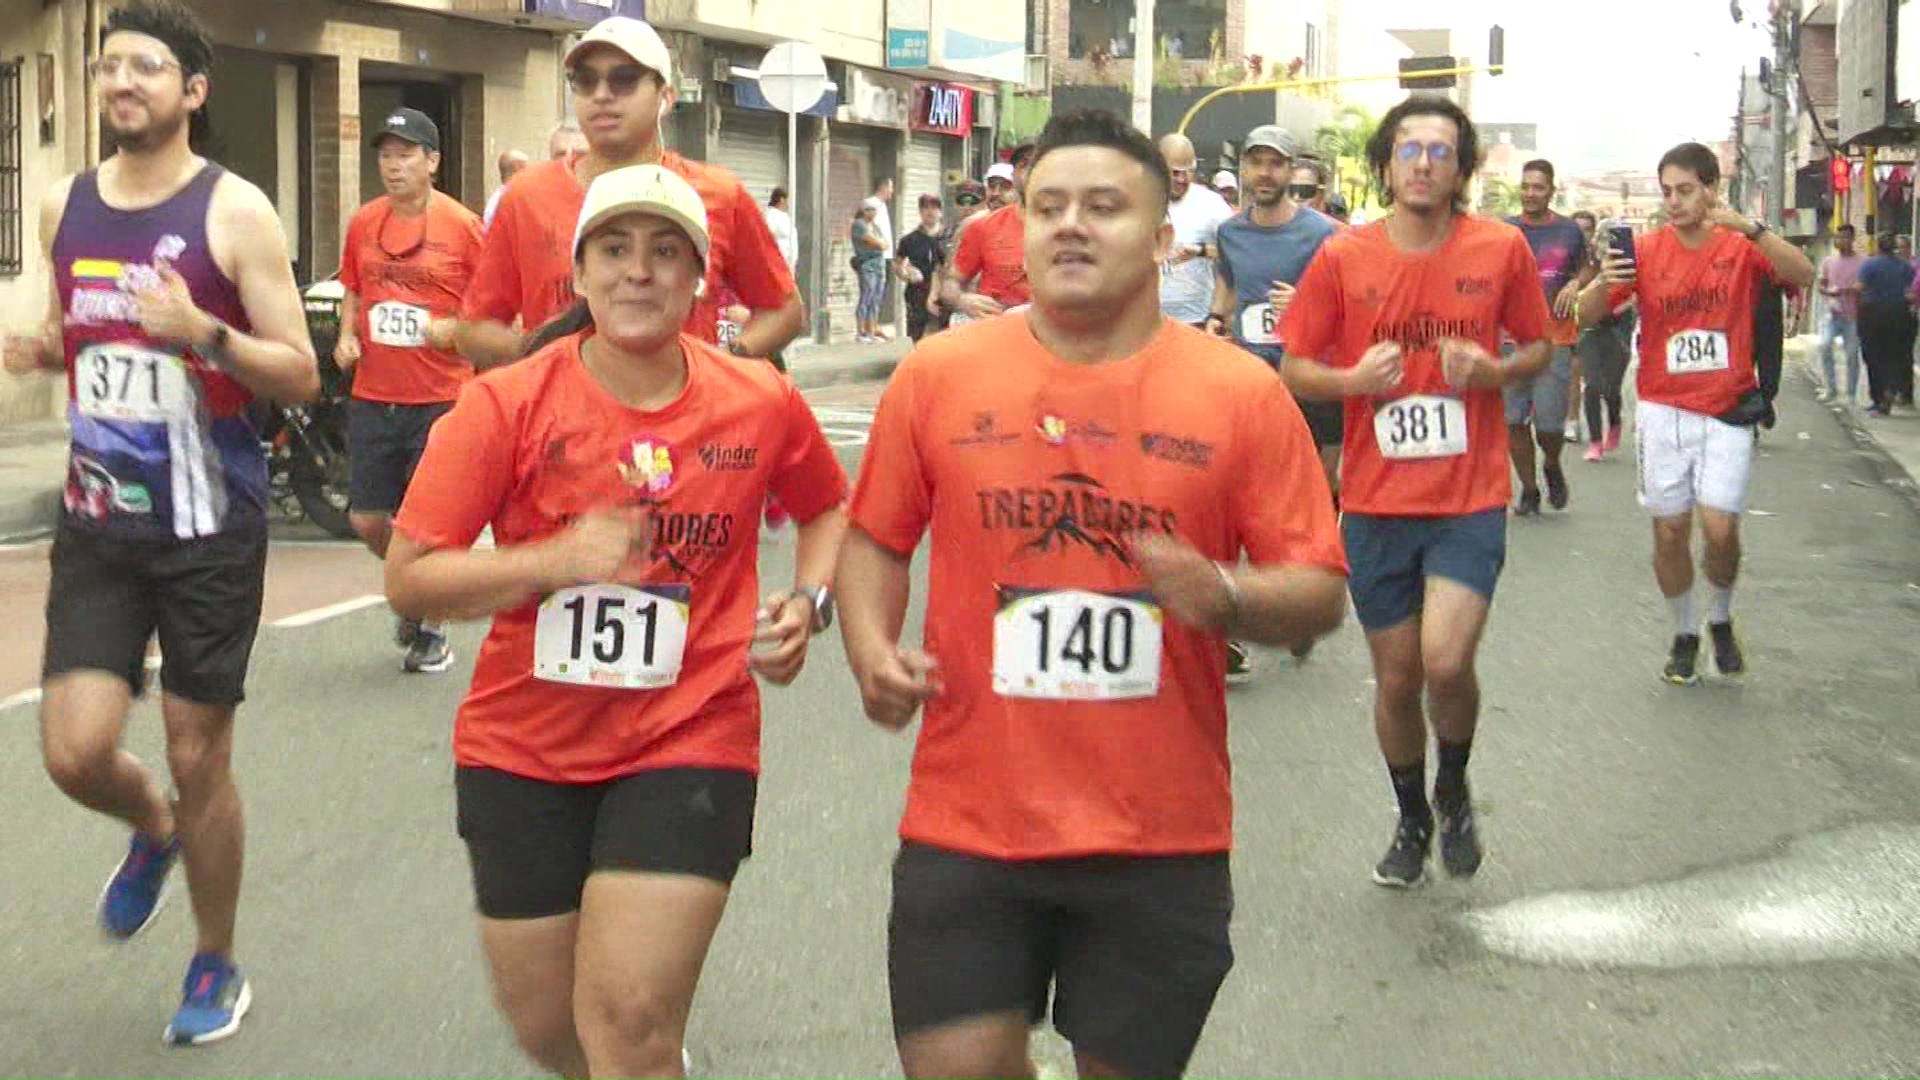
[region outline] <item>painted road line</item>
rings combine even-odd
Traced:
[[[348,600],[298,613],[274,621],[270,625],[276,628],[294,628],[308,626],[366,608],[384,604],[386,598],[380,594],[366,594]]]

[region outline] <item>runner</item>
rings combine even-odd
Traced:
[[[444,415],[472,376],[472,367],[451,349],[457,314],[482,243],[482,220],[432,185],[440,162],[438,127],[424,113],[403,107],[391,114],[372,141],[387,192],[358,210],[348,228],[339,275],[345,290],[335,361],[353,380],[348,415],[351,520],[357,533],[377,557],[384,559],[391,539],[391,515],[399,508],[434,422]],[[452,665],[452,647],[442,627],[400,618],[396,634],[407,672],[440,672]]]
[[[1021,200],[1034,145],[1028,142],[1014,150],[1010,171],[1010,192],[1002,206],[964,230],[954,258],[943,275],[943,299],[953,312],[953,325],[986,318],[1030,302],[1031,293],[1023,253],[1024,220]],[[994,172],[989,171],[989,187],[992,191]]]
[[[1052,999],[1054,1026],[1074,1044],[1081,1076],[1180,1076],[1230,965],[1232,807],[1222,664],[1226,634],[1288,646],[1330,632],[1342,617],[1342,561],[1329,500],[1305,430],[1282,383],[1252,357],[1163,317],[1156,300],[1170,179],[1152,140],[1108,112],[1056,112],[1035,154],[1025,251],[1036,295],[1028,314],[959,329],[927,341],[898,369],[877,410],[839,571],[846,647],[870,719],[887,730],[901,730],[926,703],[894,870],[888,954],[894,1029],[906,1076],[1032,1077],[1027,1031]],[[901,641],[914,550],[932,530],[925,653]]]
[[[1275,331],[1293,297],[1295,286],[1313,257],[1337,229],[1331,220],[1296,203],[1287,179],[1294,173],[1295,140],[1278,125],[1261,125],[1247,135],[1240,163],[1247,176],[1248,208],[1219,226],[1215,285],[1206,326],[1209,332],[1225,334],[1278,370],[1286,352]],[[1342,425],[1341,406],[1336,402],[1304,401],[1300,403],[1338,507],[1338,475]],[[1236,641],[1229,646],[1228,680],[1237,681],[1251,675],[1247,650]],[[1311,651],[1311,641],[1297,646],[1293,655],[1303,659]]]
[[[1237,210],[1240,205],[1240,192],[1238,179],[1232,171],[1220,170],[1213,175],[1211,186],[1229,205]]]
[[[845,477],[800,392],[765,363],[737,360],[682,329],[711,270],[701,265],[711,249],[700,192],[672,169],[651,164],[603,172],[592,184],[576,230],[576,286],[591,317],[588,332],[560,337],[549,323],[530,358],[476,380],[437,426],[399,517],[386,575],[390,601],[421,619],[495,617],[453,734],[459,831],[470,853],[482,938],[497,996],[523,1048],[543,1067],[562,1076],[677,1076],[686,1068],[682,1036],[698,977],[739,865],[749,854],[755,810],[761,706],[752,674],[784,686],[801,672],[811,636],[831,620],[827,583],[844,525]],[[759,508],[774,491],[799,521],[795,586],[756,605]],[[470,550],[490,523],[498,549]]]
[[[772,358],[802,331],[805,316],[797,288],[757,202],[730,171],[684,158],[660,145],[659,123],[673,105],[672,62],[666,46],[650,24],[618,15],[598,22],[566,54],[565,63],[575,116],[586,134],[589,150],[581,158],[531,165],[505,192],[488,233],[456,334],[460,351],[479,369],[511,362],[525,354],[525,337],[572,305],[573,264],[568,240],[591,179],[616,167],[655,162],[683,176],[701,192],[712,233],[712,256],[707,262],[709,277],[686,330],[709,343],[717,342],[722,288],[729,288],[754,315],[727,349],[735,355]]]
[[[234,1035],[250,1005],[253,989],[232,958],[242,866],[243,810],[230,768],[234,722],[260,617],[267,547],[267,467],[250,409],[256,395],[293,403],[318,394],[318,373],[280,222],[262,191],[191,152],[190,119],[208,100],[212,44],[187,7],[169,0],[140,0],[108,14],[92,74],[100,91],[102,128],[117,149],[99,168],[52,183],[41,201],[40,225],[53,283],[46,323],[34,334],[8,337],[7,370],[66,369],[72,444],[65,500],[52,548],[40,716],[45,766],[56,785],[75,802],[128,823],[134,831],[127,855],[100,896],[97,918],[110,938],[129,940],[152,922],[175,860],[185,860],[197,941],[166,1041],[197,1045]],[[161,779],[120,746],[132,699],[144,691],[146,658],[156,635],[163,649],[161,709],[174,796]]]
[[[908,337],[918,343],[929,331],[932,318],[928,302],[940,268],[944,260],[939,239],[941,228],[941,202],[938,195],[928,193],[918,196],[919,224],[902,237],[896,246],[896,272],[906,284],[903,290],[903,305],[906,311]]]
[[[1327,214],[1327,171],[1323,164],[1311,158],[1303,158],[1293,164],[1288,192],[1294,202],[1323,215]]]
[[[1623,386],[1625,373],[1630,360],[1634,315],[1634,303],[1630,300],[1609,313],[1597,327],[1582,328],[1576,349],[1576,369],[1582,381],[1588,441],[1585,461],[1599,462],[1618,449],[1623,436]],[[1572,215],[1588,239],[1589,264],[1598,267],[1605,253],[1608,234],[1601,232],[1600,224],[1591,212],[1579,211]]]
[[[987,195],[986,206],[989,211],[996,210],[1017,203],[1016,165],[1005,160],[991,165],[986,173],[985,184]]]
[[[1657,171],[1670,224],[1636,240],[1633,260],[1608,256],[1599,283],[1583,292],[1579,308],[1582,324],[1593,326],[1627,298],[1635,299],[1641,314],[1636,427],[1641,503],[1653,518],[1655,577],[1674,617],[1674,637],[1664,677],[1676,685],[1694,685],[1701,641],[1693,597],[1691,527],[1697,509],[1705,545],[1703,568],[1710,589],[1707,616],[1717,670],[1728,676],[1744,673],[1744,657],[1732,624],[1731,601],[1741,556],[1738,523],[1746,502],[1755,439],[1750,427],[1761,420],[1768,406],[1754,371],[1753,315],[1756,292],[1769,278],[1802,290],[1814,283],[1814,267],[1796,246],[1719,202],[1719,164],[1711,149],[1689,142],[1669,150]]]
[[[1548,364],[1547,313],[1531,251],[1516,228],[1466,214],[1466,189],[1481,159],[1475,128],[1460,106],[1444,98],[1412,97],[1388,111],[1367,147],[1368,162],[1391,215],[1335,237],[1309,266],[1281,328],[1289,352],[1282,371],[1297,394],[1346,402],[1342,518],[1355,610],[1368,638],[1376,684],[1375,728],[1401,813],[1392,844],[1372,876],[1382,886],[1407,887],[1423,878],[1438,808],[1442,863],[1452,876],[1471,876],[1483,861],[1466,774],[1481,702],[1474,660],[1505,555],[1509,469],[1500,389],[1535,377]],[[1437,745],[1438,765],[1431,804],[1424,789],[1428,714]],[[1520,344],[1509,357],[1495,358],[1502,332]]]
[[[1544,476],[1547,503],[1556,510],[1565,509],[1571,495],[1562,460],[1573,387],[1577,381],[1573,349],[1579,333],[1575,316],[1579,293],[1597,272],[1589,263],[1585,237],[1576,223],[1550,209],[1555,187],[1555,170],[1550,161],[1535,159],[1524,164],[1520,189],[1523,214],[1507,219],[1525,236],[1539,268],[1540,284],[1554,317],[1550,326],[1551,360],[1546,370],[1533,378],[1506,387],[1504,394],[1512,463],[1522,486],[1514,511],[1517,516],[1538,515],[1541,503],[1540,480]],[[1536,470],[1535,443],[1543,459]]]
[[[1197,161],[1193,145],[1184,135],[1172,134],[1162,137],[1158,146],[1171,175],[1172,195],[1168,213],[1175,235],[1168,255],[1161,268],[1160,308],[1168,317],[1197,328],[1206,324],[1215,284],[1215,260],[1219,253],[1217,233],[1222,223],[1234,217],[1233,208],[1215,191],[1193,182]]]

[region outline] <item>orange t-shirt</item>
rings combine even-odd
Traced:
[[[433,191],[425,214],[415,219],[395,218],[389,196],[381,196],[364,205],[351,220],[344,243],[339,279],[359,300],[356,332],[363,351],[351,387],[354,398],[382,403],[413,405],[452,402],[473,375],[472,365],[455,353],[438,351],[412,342],[425,340],[428,319],[457,317],[479,254],[482,230],[480,218],[448,195]]]
[[[1495,220],[1457,217],[1452,235],[1435,251],[1417,254],[1403,252],[1389,240],[1384,221],[1355,228],[1329,240],[1306,270],[1282,326],[1290,353],[1336,368],[1352,368],[1374,343],[1393,340],[1404,350],[1402,383],[1385,394],[1346,398],[1342,466],[1342,506],[1345,511],[1373,515],[1430,517],[1463,515],[1504,506],[1510,495],[1508,437],[1501,390],[1492,388],[1459,392],[1444,379],[1437,345],[1443,337],[1473,341],[1497,356],[1503,332],[1523,345],[1547,338],[1549,315],[1532,253],[1519,229]],[[1395,443],[1395,457],[1381,449],[1380,429]],[[1440,453],[1457,445],[1464,434],[1464,451]]]
[[[1140,354],[1100,365],[1072,364],[1045,351],[1021,317],[1002,317],[927,338],[897,370],[878,407],[852,504],[852,522],[879,544],[904,556],[932,534],[924,645],[940,664],[944,689],[926,704],[899,834],[910,840],[1000,859],[1218,852],[1232,847],[1232,806],[1224,692],[1224,640],[1127,604],[1149,600],[1128,543],[1139,530],[1173,533],[1217,561],[1310,565],[1346,571],[1329,492],[1302,414],[1269,366],[1230,344],[1168,320]],[[1151,696],[1036,698],[1021,691],[1034,671],[1158,680]],[[1140,629],[1150,625],[1162,662],[1134,662],[1152,652]]]
[[[567,161],[547,161],[528,166],[503,192],[491,227],[486,230],[480,261],[462,314],[467,321],[490,320],[511,326],[516,316],[527,333],[566,310],[573,301],[573,237],[586,192]],[[683,329],[704,341],[717,343],[721,293],[728,288],[755,312],[782,308],[797,292],[796,284],[756,202],[732,172],[720,167],[692,161],[666,150],[658,164],[684,177],[699,193],[707,211],[710,242],[704,295],[697,299]]]
[[[1003,207],[966,226],[954,257],[954,268],[963,281],[979,276],[977,291],[1008,307],[1031,302],[1031,291],[1024,260],[1024,219],[1021,206],[1015,204]]]
[[[501,548],[547,540],[587,510],[640,500],[654,504],[653,561],[623,566],[618,582],[661,590],[684,605],[685,657],[675,682],[652,690],[552,681],[535,675],[537,622],[542,619],[540,598],[495,615],[455,725],[454,760],[551,782],[588,783],[664,766],[758,769],[760,696],[746,664],[760,595],[757,572],[760,512],[770,492],[802,523],[844,502],[847,479],[807,404],[792,383],[764,362],[734,358],[683,334],[688,379],[683,393],[667,407],[647,413],[618,403],[588,372],[579,353],[583,335],[561,339],[521,362],[484,374],[469,385],[452,411],[436,424],[395,526],[425,548],[467,549],[489,524]],[[639,648],[643,630],[650,649],[657,623],[627,620],[622,643],[611,639],[618,614],[595,606],[571,632],[597,649]]]
[[[1714,417],[1734,407],[1742,394],[1758,386],[1753,359],[1754,311],[1760,284],[1774,276],[1771,264],[1752,242],[1730,229],[1716,229],[1698,250],[1688,250],[1671,225],[1635,240],[1636,284],[1612,289],[1609,299],[1615,307],[1636,297],[1640,314],[1640,362],[1635,386],[1639,399]]]

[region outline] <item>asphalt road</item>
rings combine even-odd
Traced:
[[[1236,965],[1193,1063],[1194,1075],[1911,1076],[1920,1070],[1920,674],[1920,516],[1869,448],[1855,444],[1795,381],[1759,464],[1738,608],[1753,674],[1682,691],[1657,681],[1669,629],[1647,565],[1648,529],[1633,502],[1630,453],[1605,464],[1572,463],[1572,509],[1513,524],[1511,557],[1483,654],[1486,712],[1473,771],[1490,858],[1479,878],[1393,894],[1366,880],[1392,829],[1391,795],[1372,743],[1365,647],[1350,624],[1304,664],[1262,654],[1260,678],[1231,695],[1238,806]],[[372,561],[349,546],[282,543],[274,551],[269,619],[244,708],[238,766],[249,813],[249,861],[239,955],[255,983],[256,1007],[238,1038],[200,1051],[159,1046],[192,940],[183,897],[134,945],[110,946],[92,928],[92,902],[125,843],[122,829],[66,803],[41,773],[30,700],[45,559],[37,548],[0,553],[0,699],[0,819],[7,933],[0,940],[0,1073],[64,1076],[531,1076],[492,1007],[473,933],[465,858],[453,833],[448,731],[481,627],[459,629],[460,665],[442,677],[401,675],[383,608],[350,606],[378,587]],[[704,978],[688,1040],[708,1076],[898,1076],[889,1034],[883,948],[888,866],[910,744],[865,724],[836,639],[825,638],[797,687],[769,693],[757,853],[742,877]],[[852,467],[874,388],[839,388],[815,399]],[[776,582],[790,574],[791,533],[763,542],[763,576]],[[156,714],[142,706],[129,741],[138,754],[158,758]],[[1064,1055],[1043,1039],[1050,1069]]]

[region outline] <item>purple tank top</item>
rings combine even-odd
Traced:
[[[217,266],[208,242],[207,223],[213,193],[225,170],[210,162],[176,194],[161,204],[138,210],[116,210],[101,199],[96,170],[77,175],[51,249],[63,327],[72,441],[64,507],[71,523],[127,536],[188,539],[264,522],[267,488],[265,457],[249,410],[253,397],[242,384],[184,345],[150,339],[141,329],[133,290],[157,280],[156,263],[167,262],[186,282],[197,306],[240,332],[251,332],[237,287]]]

